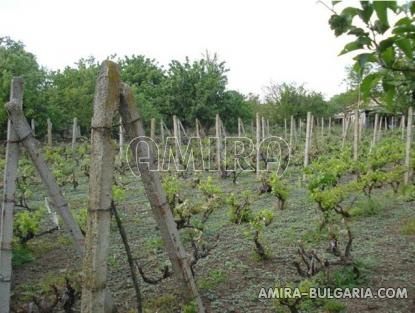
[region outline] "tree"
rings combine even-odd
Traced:
[[[182,121],[185,126],[193,126],[195,118],[198,118],[203,125],[210,127],[214,122],[216,113],[220,113],[221,107],[224,100],[227,81],[226,72],[229,70],[225,67],[225,63],[219,61],[215,54],[212,58],[208,53],[206,57],[192,62],[187,58],[184,64],[174,59],[170,64],[167,73],[168,78],[167,85],[167,101],[165,105],[161,107],[161,113],[165,115],[177,115]]]
[[[0,102],[6,103],[10,95],[10,83],[13,76],[20,76],[25,80],[24,93],[24,108],[27,116],[30,118],[40,119],[46,112],[45,104],[41,100],[41,92],[44,86],[45,70],[39,66],[34,55],[26,51],[23,43],[19,41],[15,41],[8,37],[0,37]],[[5,110],[0,110],[0,134],[4,136],[6,128],[7,115]]]
[[[132,87],[135,97],[140,108],[140,113],[144,121],[149,122],[151,118],[157,118],[161,116],[160,109],[165,105],[166,97],[166,74],[162,67],[154,60],[141,55],[133,55],[130,57],[127,56],[118,60],[120,66],[122,79]]]
[[[307,112],[310,111],[316,116],[327,116],[328,112],[328,106],[321,93],[307,90],[303,85],[298,85],[294,83],[282,83],[280,84],[272,84],[265,89],[267,91],[265,99],[268,105],[263,107],[262,115],[270,116],[274,123],[281,123],[285,117],[287,120],[291,115],[295,118],[306,118]]]
[[[354,57],[355,63],[353,67],[354,71],[359,74],[362,79],[360,88],[364,98],[369,97],[371,89],[380,88],[383,92],[383,97],[387,105],[392,106],[397,102],[402,106],[413,105],[415,98],[415,63],[414,59],[415,39],[415,27],[414,23],[415,3],[410,1],[400,5],[395,1],[360,1],[360,7],[346,7],[339,13],[335,12],[335,8],[339,1],[334,1],[331,10],[333,14],[330,18],[329,23],[336,36],[347,35],[356,37],[352,42],[346,44],[340,55],[355,51],[359,53]],[[390,14],[396,22],[390,26]],[[370,73],[364,73],[368,66],[372,67]]]
[[[47,86],[45,95],[48,114],[47,118],[51,118],[55,130],[62,130],[71,125],[73,118],[77,117],[79,125],[84,129],[89,129],[92,116],[93,105],[91,105],[93,101],[95,85],[95,81],[98,74],[99,65],[95,58],[91,57],[87,59],[81,59],[76,63],[76,67],[67,67],[62,71],[53,71],[48,74]]]

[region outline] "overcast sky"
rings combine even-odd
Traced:
[[[264,0],[247,1],[239,0],[211,0],[207,1],[193,0],[119,0],[115,1],[87,0],[0,0],[0,36],[9,35],[12,39],[23,41],[27,49],[36,55],[40,64],[52,69],[63,68],[68,65],[72,66],[78,59],[92,55],[101,60],[114,53],[120,55],[143,54],[167,65],[171,59],[184,60],[185,56],[200,58],[205,51],[216,52],[229,68],[229,88],[236,89],[245,94],[250,92],[263,95],[264,87],[271,82],[295,81],[329,96],[343,91],[346,87],[341,83],[345,75],[344,67],[352,62],[350,56],[337,57],[347,39],[335,37],[328,26],[329,10],[314,0],[290,1]]]

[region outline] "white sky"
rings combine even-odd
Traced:
[[[82,57],[94,56],[100,60],[111,54],[124,55],[143,54],[166,65],[173,59],[182,61],[185,57],[198,58],[206,51],[218,53],[220,59],[226,61],[228,68],[229,88],[236,89],[245,94],[252,92],[263,96],[263,87],[272,82],[295,81],[330,96],[346,89],[341,83],[345,75],[344,67],[352,61],[350,56],[337,56],[348,39],[335,37],[327,24],[330,13],[325,7],[313,0],[292,1],[262,0],[251,1],[235,0],[153,0],[145,1],[121,0],[115,1],[83,0],[0,0],[0,36],[9,35],[12,39],[24,41],[27,49],[36,55],[40,64],[52,69],[62,68],[75,62]]]

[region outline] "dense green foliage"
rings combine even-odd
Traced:
[[[353,69],[361,78],[360,88],[365,98],[369,97],[372,91],[383,91],[382,95],[387,106],[392,110],[403,109],[409,105],[413,105],[415,97],[415,65],[414,60],[415,38],[415,28],[414,24],[415,14],[415,2],[409,1],[402,4],[395,1],[361,1],[358,7],[351,6],[344,8],[339,14],[334,10],[340,1],[333,1],[333,14],[328,22],[337,37],[346,34],[354,37],[354,40],[347,44],[340,54],[344,54],[352,52],[359,52],[354,58],[355,62]],[[394,24],[390,25],[393,20]]]

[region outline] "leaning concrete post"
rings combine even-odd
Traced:
[[[47,166],[42,153],[40,144],[33,136],[29,125],[19,104],[14,101],[6,104],[6,108],[13,127],[21,143],[27,152],[42,181],[46,188],[52,205],[61,217],[65,227],[69,233],[80,256],[84,257],[84,237],[77,223],[74,219],[52,173]],[[105,313],[113,312],[111,313],[117,312],[110,295],[108,291],[105,300]]]
[[[198,306],[198,312],[204,313],[205,310],[196,285],[188,262],[188,258],[181,242],[177,227],[167,201],[166,196],[161,184],[159,172],[150,170],[146,163],[138,162],[138,166],[146,193],[155,219],[157,223],[175,274],[179,282],[179,288],[181,287],[182,294],[185,299],[194,299]],[[125,127],[127,135],[130,139],[145,136],[144,131],[131,89],[128,85],[122,83],[121,92],[120,113],[123,119],[123,123]],[[150,155],[143,144],[138,144],[138,141],[132,141],[131,145],[132,159],[137,161],[140,156],[148,156],[153,164],[154,156],[150,149]]]
[[[76,148],[75,147],[77,135],[77,129],[78,131],[77,123],[77,119],[76,116],[73,120],[72,135],[72,149]]]
[[[17,171],[18,161],[20,154],[19,144],[18,142],[19,138],[16,133],[9,119],[8,123],[7,136],[6,157],[4,173],[4,181],[3,198],[0,219],[0,312],[5,313],[10,313],[10,291],[12,268],[12,250],[13,228],[13,213],[15,205],[15,198]],[[15,103],[21,110],[23,101],[23,78],[17,77],[12,80],[11,86],[10,101]]]
[[[411,160],[411,155],[412,135],[412,126],[413,114],[413,110],[412,106],[408,108],[407,129],[406,145],[405,154],[405,165],[406,169],[404,179],[404,184],[407,185],[411,176],[411,166],[410,168]]]
[[[85,241],[85,256],[83,262],[83,274],[81,308],[81,313],[96,313],[105,312],[107,261],[110,232],[112,188],[114,161],[114,152],[111,135],[112,123],[115,112],[119,106],[120,74],[118,66],[110,61],[103,61],[96,83],[94,102],[94,111],[91,126],[91,160],[89,180],[89,196],[87,230]]]
[[[51,147],[52,147],[52,123],[50,119],[48,117],[47,122],[47,138],[48,146]]]

